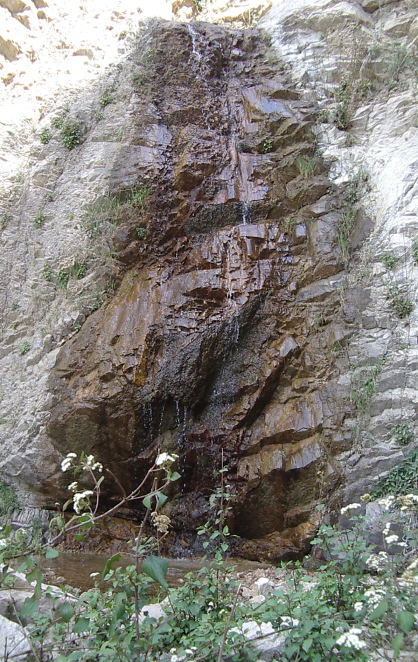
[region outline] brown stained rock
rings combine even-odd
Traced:
[[[11,62],[18,59],[18,55],[22,52],[18,45],[10,40],[3,39],[0,35],[0,54],[4,56],[7,61]]]
[[[330,391],[323,388],[321,369],[326,369],[329,344],[346,336],[342,322],[333,329],[328,311],[336,312],[335,282],[329,277],[343,268],[336,235],[338,200],[330,190],[324,167],[319,161],[313,177],[301,177],[296,157],[313,153],[307,110],[282,73],[261,63],[266,49],[257,30],[235,31],[205,24],[155,23],[146,34],[146,47],[138,46],[138,71],[148,76],[137,111],[136,127],[114,173],[115,193],[127,167],[136,171],[138,182],[148,181],[153,192],[143,211],[122,206],[119,228],[113,232],[113,248],[119,255],[118,288],[108,304],[89,317],[78,333],[61,348],[51,385],[56,396],[47,430],[52,443],[60,453],[90,451],[113,471],[126,490],[135,485],[153,461],[158,449],[171,449],[179,454],[180,481],[173,486],[170,514],[173,523],[170,546],[179,538],[195,549],[195,529],[210,517],[208,498],[216,485],[214,472],[220,469],[222,448],[234,497],[230,521],[231,529],[248,540],[239,548],[244,556],[274,560],[299,556],[314,533],[312,510],[321,493],[326,457],[322,436],[341,420],[341,409],[329,412]],[[117,487],[107,480],[103,485],[106,499],[113,503]],[[42,487],[55,500],[56,476]],[[285,218],[294,215],[300,219],[293,230],[286,225]],[[271,135],[271,154],[258,149]],[[139,240],[136,227],[146,227],[146,235]]]

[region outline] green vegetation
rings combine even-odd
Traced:
[[[418,239],[415,239],[412,245],[412,254],[413,260],[415,264],[418,264]]]
[[[16,499],[15,492],[13,487],[9,486],[2,482],[0,482],[0,517],[9,517],[18,506]]]
[[[52,268],[48,263],[44,263],[42,271],[43,278],[47,281],[51,281],[52,279],[53,272]]]
[[[289,216],[284,219],[284,226],[285,232],[290,233],[292,233],[294,229],[297,224],[297,218],[292,216]]]
[[[103,108],[110,104],[114,101],[114,99],[110,90],[105,90],[99,101],[100,106]]]
[[[390,495],[398,496],[404,494],[418,494],[418,449],[416,449],[405,456],[404,460],[389,470],[386,474],[378,480],[377,485],[371,494],[372,498],[378,498]]]
[[[351,380],[351,399],[358,413],[362,415],[369,413],[370,405],[371,400],[376,390],[378,378],[386,362],[386,358],[384,355],[374,366],[367,366],[359,368],[352,373]]]
[[[138,239],[143,240],[145,237],[147,233],[147,232],[146,228],[142,227],[137,227],[136,230],[136,234],[137,232]]]
[[[273,148],[273,140],[268,138],[267,138],[263,140],[262,147],[262,152],[264,153],[268,153],[272,152]]]
[[[34,221],[36,229],[37,228],[41,228],[46,219],[45,213],[42,211],[38,211],[35,216]]]
[[[101,578],[105,585],[102,590],[98,585],[84,592],[42,592],[43,577],[35,553],[51,560],[59,555],[54,546],[65,536],[73,535],[82,542],[97,519],[101,486],[107,475],[92,455],[69,453],[60,466],[63,472],[73,471],[76,480],[69,485],[70,499],[51,521],[48,543],[34,542],[22,551],[10,526],[0,532],[0,586],[12,587],[17,580],[13,560],[19,555],[19,568],[34,585],[33,595],[25,599],[17,618],[28,621],[26,629],[34,659],[62,662],[104,662],[110,660],[125,662],[165,659],[175,662],[221,662],[255,662],[259,655],[255,646],[270,636],[280,648],[276,655],[285,662],[367,662],[383,651],[386,659],[396,659],[403,650],[411,651],[417,631],[415,616],[418,610],[416,583],[418,575],[418,532],[416,524],[418,501],[413,494],[387,497],[377,502],[383,514],[373,522],[382,540],[383,552],[371,541],[367,518],[359,514],[363,506],[357,503],[346,506],[333,518],[344,516],[347,526],[322,524],[312,542],[323,565],[314,575],[295,562],[279,568],[280,587],[271,591],[263,602],[253,602],[241,597],[241,585],[223,559],[229,548],[230,531],[226,523],[231,498],[226,466],[219,472],[220,484],[208,501],[214,515],[199,531],[204,549],[211,550],[199,572],[187,575],[181,587],[169,588],[167,580],[168,561],[158,555],[159,545],[168,533],[171,523],[164,511],[169,486],[181,477],[172,467],[178,456],[165,452],[159,454],[141,484],[121,498],[119,507],[139,499],[146,513],[132,548],[132,564],[125,569],[114,567],[121,555],[116,554],[107,561]],[[167,597],[164,603],[165,618],[161,621],[140,612],[150,599],[150,590],[156,583]],[[39,601],[46,598],[56,602],[54,610],[39,610]],[[244,633],[249,621],[254,625],[256,639],[250,643]],[[144,536],[144,524],[147,520],[154,526],[156,536]],[[78,484],[80,476],[89,476],[90,490]],[[316,512],[326,521],[329,517],[320,503]],[[63,512],[71,507],[74,513],[65,519]],[[153,484],[152,491],[145,489],[145,484]]]
[[[6,212],[1,215],[0,216],[0,230],[2,230],[6,228],[8,224],[12,219],[12,215],[9,213]]]
[[[20,349],[20,354],[23,355],[24,355],[30,351],[31,347],[30,343],[27,341],[25,341],[22,345]]]
[[[396,443],[400,445],[407,445],[413,440],[414,436],[413,426],[411,421],[403,421],[394,426],[393,431],[393,437]]]
[[[337,228],[337,237],[344,259],[348,260],[350,256],[351,246],[350,240],[357,214],[357,204],[363,191],[368,186],[368,174],[364,169],[360,168],[351,178],[347,184],[345,192],[345,204],[342,217]]]
[[[63,144],[67,149],[71,150],[82,142],[82,127],[80,123],[68,120],[65,120],[62,125],[61,130],[61,140]]]
[[[400,258],[396,256],[391,253],[384,253],[381,258],[381,262],[383,263],[387,270],[390,270],[395,268],[398,263]]]
[[[50,129],[47,127],[45,127],[41,130],[40,135],[40,141],[44,144],[48,144],[52,137],[52,135]]]
[[[309,177],[313,175],[317,167],[317,162],[314,157],[310,157],[299,155],[296,160],[296,165],[300,174],[301,174],[304,179],[308,179]]]
[[[86,274],[87,269],[87,265],[85,261],[74,260],[73,264],[71,268],[71,274],[78,280],[79,280],[83,279]]]
[[[61,289],[66,289],[67,287],[71,271],[71,267],[63,267],[58,270],[56,278],[57,284]]]
[[[414,308],[414,305],[411,299],[408,298],[402,291],[399,285],[394,284],[390,284],[388,288],[387,297],[393,310],[395,314],[399,319],[403,319],[409,316]]]
[[[63,127],[64,123],[64,118],[57,116],[53,118],[51,122],[52,126],[57,129],[61,129]]]

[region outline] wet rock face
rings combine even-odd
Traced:
[[[172,523],[171,544],[174,550],[178,532],[192,544],[196,527],[206,521],[209,512],[208,497],[217,483],[212,472],[219,470],[223,448],[234,496],[230,527],[244,539],[237,550],[246,557],[279,560],[300,554],[314,533],[316,520],[312,514],[316,501],[336,484],[337,477],[327,459],[327,451],[335,442],[335,431],[342,418],[344,394],[336,383],[332,363],[334,343],[343,343],[348,333],[341,323],[332,322],[338,312],[338,283],[344,262],[335,236],[343,204],[330,186],[311,134],[312,110],[301,101],[257,30],[234,31],[207,24],[188,25],[155,23],[144,36],[133,59],[134,77],[142,83],[133,100],[137,114],[125,163],[122,156],[114,174],[114,190],[120,194],[124,171],[130,167],[128,155],[136,151],[137,182],[146,182],[152,192],[145,209],[128,218],[114,231],[113,244],[120,258],[116,292],[109,304],[91,315],[76,336],[62,347],[50,385],[56,397],[47,431],[58,452],[90,451],[113,471],[126,488],[136,483],[161,448],[177,451],[182,478],[170,503]],[[51,503],[55,502],[57,474],[42,486]],[[116,487],[109,484],[106,497],[111,500]],[[145,237],[136,232],[136,226],[146,227]]]

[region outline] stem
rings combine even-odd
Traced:
[[[219,652],[218,658],[217,662],[221,662],[225,643],[227,634],[229,629],[229,625],[234,615],[237,604],[238,598],[241,588],[242,584],[240,584],[236,592],[233,605],[232,605],[224,631],[221,642]]]

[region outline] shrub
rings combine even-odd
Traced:
[[[40,135],[40,141],[44,144],[48,144],[52,137],[52,135],[49,128],[47,127],[45,127],[41,130]]]
[[[395,441],[400,445],[407,445],[412,441],[414,437],[414,433],[412,423],[409,421],[403,421],[394,426],[393,431],[393,436]]]
[[[62,125],[61,132],[61,139],[63,144],[67,149],[71,150],[82,142],[82,128],[81,124],[70,120],[65,120]]]

